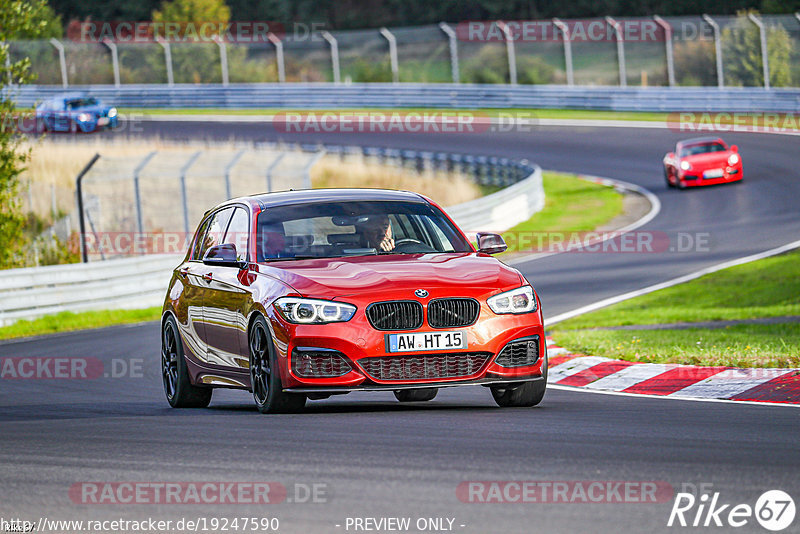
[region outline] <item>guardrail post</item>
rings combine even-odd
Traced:
[[[760,37],[762,64],[763,78],[764,82],[763,84],[765,89],[770,90],[770,77],[767,42],[767,30],[762,21],[757,18],[753,13],[748,13],[748,18],[756,25],[759,30]]]
[[[380,34],[388,41],[389,45],[390,62],[393,82],[395,84],[399,82],[399,72],[396,37],[386,28],[382,27],[380,30]]]
[[[513,35],[509,27],[502,21],[497,21],[496,25],[500,28],[504,35],[506,47],[509,71],[509,83],[513,85],[517,85],[517,73]]]
[[[85,229],[84,210],[82,188],[82,180],[96,162],[101,157],[99,153],[96,153],[80,172],[76,178],[76,192],[78,213],[79,219],[80,244],[82,263],[88,263],[88,253],[85,241]]]
[[[134,184],[135,204],[137,220],[137,229],[140,234],[143,234],[143,224],[141,208],[141,201],[139,179],[141,172],[147,164],[157,153],[157,151],[153,151],[144,157],[144,158],[137,166],[134,170]]]
[[[285,83],[285,70],[284,53],[283,44],[281,40],[271,32],[267,34],[267,37],[271,43],[275,46],[276,52],[276,58],[278,73],[278,79],[280,83]]]
[[[172,87],[174,84],[173,67],[172,63],[171,48],[169,42],[165,40],[159,36],[156,36],[156,41],[161,45],[164,50],[165,64],[167,76],[167,80],[168,86]]]
[[[273,192],[273,172],[277,167],[285,156],[287,152],[281,152],[275,159],[268,167],[266,173],[267,188],[267,192]]]
[[[181,192],[181,198],[182,202],[185,239],[189,234],[189,226],[188,203],[186,184],[186,175],[189,169],[199,157],[201,155],[201,151],[197,151],[191,155],[187,161],[181,168],[179,172],[179,176]]]
[[[565,66],[567,79],[567,83],[570,87],[574,85],[574,78],[570,32],[568,26],[559,19],[554,17],[553,24],[561,31],[565,58]]]
[[[448,37],[452,79],[453,83],[460,83],[457,41],[456,34],[449,25],[444,22],[440,22],[439,27]]]
[[[665,35],[665,50],[667,66],[668,80],[669,87],[675,87],[674,65],[674,61],[672,41],[672,26],[659,16],[655,14],[653,17],[655,22],[663,28]]]
[[[330,46],[333,75],[333,79],[334,83],[340,83],[340,66],[339,61],[338,42],[329,31],[322,31],[321,36],[328,42]]]
[[[714,34],[715,48],[716,74],[717,72],[718,88],[724,88],[724,77],[723,64],[720,29],[718,24],[707,14],[703,14],[702,17],[705,22],[712,28]]]
[[[68,88],[68,78],[66,62],[65,55],[65,50],[63,44],[58,40],[52,37],[49,41],[51,45],[57,49],[59,56],[60,67],[62,80],[62,84],[63,88]]]
[[[614,29],[617,48],[617,52],[619,71],[620,87],[627,87],[627,79],[625,58],[624,45],[624,38],[622,34],[620,26],[616,20],[609,16],[605,16],[605,20],[612,29]]]
[[[217,35],[212,38],[217,44],[219,48],[222,83],[223,86],[227,86],[229,83],[229,78],[227,56],[227,51],[226,46],[223,40]]]
[[[14,85],[13,82],[13,78],[11,68],[10,53],[10,49],[8,49],[5,56],[5,66],[7,75],[8,85],[10,86]],[[8,42],[0,42],[0,46],[8,46]]]
[[[120,73],[118,52],[116,44],[108,38],[102,40],[102,43],[110,49],[112,60],[112,66],[114,78],[114,83],[115,87],[120,88]]]
[[[311,180],[311,176],[310,174],[312,169],[320,159],[324,156],[326,152],[324,148],[322,148],[316,153],[314,155],[306,165],[303,171],[304,181],[304,189],[311,189],[312,185]]]

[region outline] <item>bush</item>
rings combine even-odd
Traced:
[[[482,83],[499,84],[508,83],[509,79],[507,50],[504,45],[485,45],[476,55],[466,62],[466,65],[462,72],[462,81],[469,83]],[[555,82],[555,68],[538,56],[517,56],[516,59],[518,84],[549,84]]]
[[[736,23],[722,32],[723,55],[725,66],[726,85],[743,86],[763,86],[763,78],[760,31],[747,16],[747,12],[739,12]],[[792,52],[792,42],[787,31],[782,26],[768,26],[767,37],[767,51],[770,74],[770,85],[778,87],[791,85],[791,72],[790,59]]]

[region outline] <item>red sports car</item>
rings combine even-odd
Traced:
[[[454,223],[436,204],[418,194],[398,191],[341,189],[279,192],[226,201],[205,215],[182,263],[174,271],[164,303],[162,319],[162,376],[167,399],[173,407],[203,407],[209,405],[214,387],[249,389],[261,413],[297,411],[311,400],[358,390],[393,392],[399,401],[426,401],[435,398],[439,387],[480,385],[488,387],[499,406],[534,406],[542,400],[546,389],[547,357],[540,301],[532,286],[518,271],[489,256],[507,248],[500,235],[479,232],[477,251]]]
[[[742,160],[736,145],[728,146],[721,138],[696,138],[678,142],[674,152],[667,153],[663,160],[665,177],[668,187],[676,187],[681,188],[726,183],[742,180]]]

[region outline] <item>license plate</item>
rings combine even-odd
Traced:
[[[109,124],[110,120],[108,117],[99,117],[98,120],[97,125],[100,126],[104,126]]]
[[[388,334],[386,341],[387,347],[387,352],[401,352],[443,350],[463,349],[467,348],[467,340],[465,332],[455,331],[453,332],[430,332],[399,334]]]
[[[703,173],[703,177],[706,179],[711,179],[723,177],[724,173],[722,169],[714,169],[712,170],[708,170]]]

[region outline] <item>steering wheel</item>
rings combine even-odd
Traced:
[[[418,244],[422,245],[424,244],[420,241],[412,238],[406,238],[395,241],[395,247],[405,244]]]

